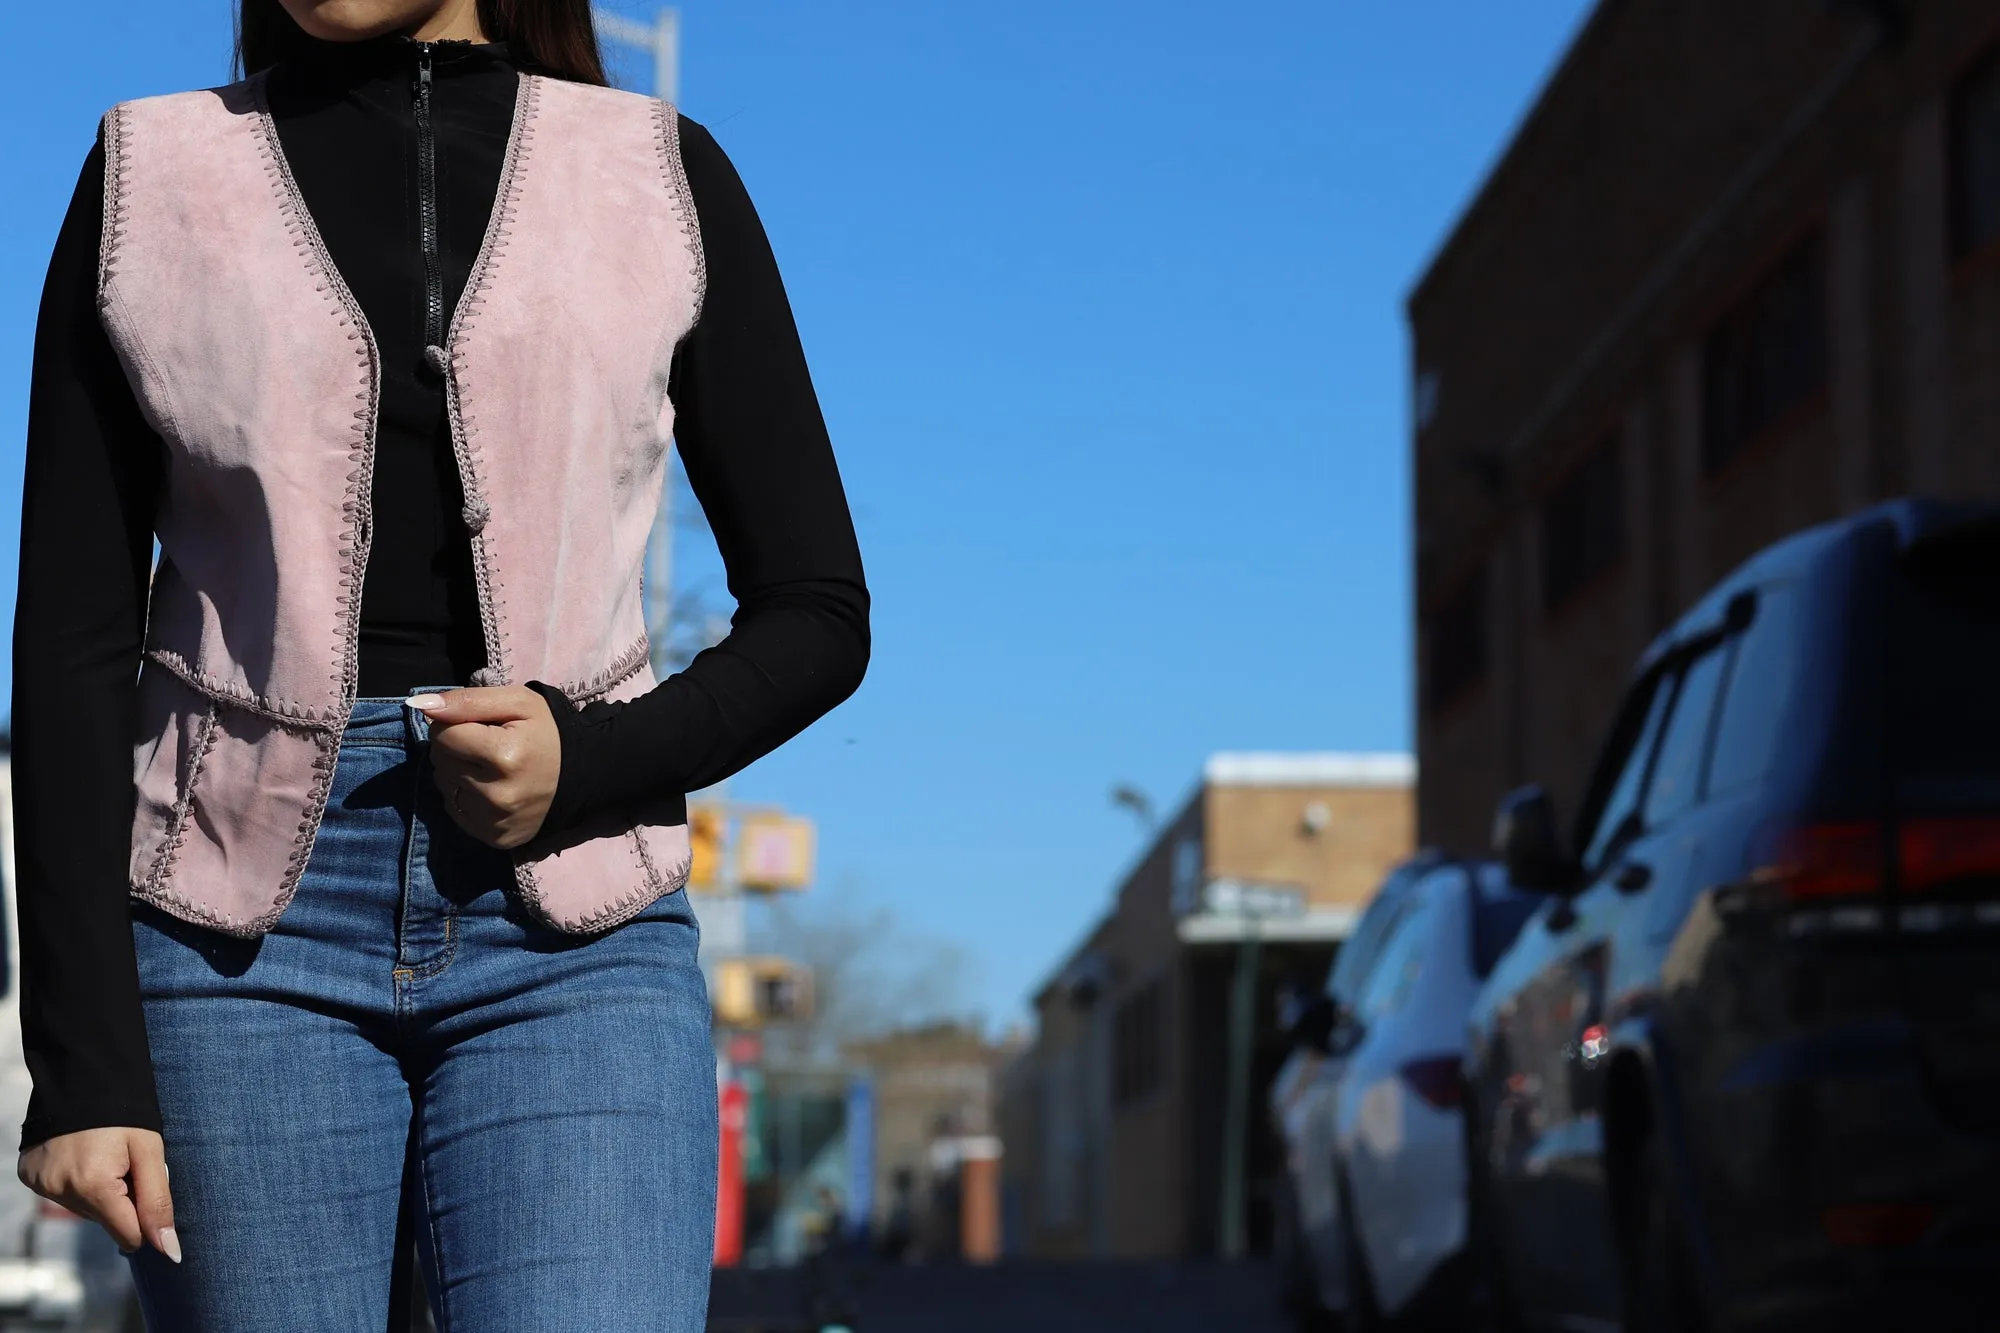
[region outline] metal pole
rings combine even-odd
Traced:
[[[664,8],[656,17],[653,44],[655,60],[655,96],[663,101],[677,105],[679,100],[679,11]]]
[[[1243,915],[1244,936],[1239,943],[1229,1017],[1228,1068],[1225,1113],[1218,1248],[1223,1259],[1241,1259],[1246,1249],[1246,1167],[1256,982],[1260,941],[1259,921],[1254,914]]]
[[[678,10],[667,8],[661,10],[651,24],[642,23],[611,11],[599,9],[594,12],[594,24],[601,39],[650,51],[654,58],[654,95],[667,103],[677,103],[679,96],[679,59],[680,35]]]
[[[670,454],[664,461],[662,491],[657,517],[649,535],[645,557],[645,618],[655,676],[662,679],[670,669],[673,600],[672,577],[674,506],[673,461]],[[670,8],[660,10],[650,25],[599,8],[594,15],[595,28],[603,39],[648,50],[654,58],[654,95],[669,104],[678,102],[680,36],[678,11]]]

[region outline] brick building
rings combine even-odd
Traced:
[[[1483,848],[1496,796],[1521,781],[1544,780],[1571,807],[1629,666],[1653,635],[1745,556],[1785,534],[1897,494],[2000,497],[2000,9],[1988,0],[1758,0],[1602,0],[1407,303],[1413,337],[1421,839],[1458,850]]]
[[[1320,976],[1384,873],[1411,851],[1413,766],[1406,755],[1227,754],[1212,757],[1193,796],[1164,826],[1116,891],[1110,909],[1036,995],[1037,1039],[1002,1074],[1001,1109],[1011,1240],[1016,1249],[1040,1256],[1166,1257],[1214,1252],[1221,1186],[1230,986],[1247,924],[1231,905],[1253,891],[1287,913],[1261,920],[1249,1145],[1250,1230],[1253,1246],[1268,1228],[1267,1184],[1278,1166],[1260,1100],[1284,1052],[1274,1019],[1276,990],[1304,973]]]
[[[880,1238],[901,1210],[907,1210],[914,1256],[952,1258],[960,1252],[955,1146],[966,1139],[984,1138],[994,1132],[995,1071],[1011,1053],[1005,1045],[994,1045],[977,1029],[951,1021],[892,1032],[842,1049],[847,1065],[868,1071],[874,1085],[873,1230]]]

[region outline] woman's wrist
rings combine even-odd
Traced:
[[[570,831],[592,815],[591,800],[593,785],[593,724],[591,718],[557,687],[544,682],[530,680],[525,685],[546,700],[556,725],[560,745],[561,761],[556,789],[537,838],[546,838]]]

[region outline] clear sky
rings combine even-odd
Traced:
[[[685,0],[683,104],[735,158],[780,255],[853,504],[876,604],[874,666],[855,699],[733,783],[732,796],[781,803],[820,820],[822,882],[894,915],[910,939],[949,941],[969,962],[964,997],[1005,1022],[1099,912],[1143,840],[1133,818],[1106,800],[1113,783],[1132,782],[1168,811],[1188,793],[1205,755],[1227,749],[1405,749],[1412,743],[1406,349],[1400,303],[1589,8],[1585,0],[1243,0],[1238,4],[1073,0],[978,5],[932,0]],[[120,99],[224,81],[229,41],[227,0],[94,0],[89,5],[13,4],[17,70],[0,88],[7,189],[0,193],[0,610],[10,624],[32,327],[45,258],[101,111]],[[679,548],[684,575],[720,592],[718,564],[696,533]],[[629,58],[630,85],[649,91],[649,65]],[[613,0],[610,8],[646,18],[654,5]]]

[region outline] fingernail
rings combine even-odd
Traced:
[[[435,694],[421,694],[409,697],[406,702],[411,707],[420,711],[429,712],[443,706],[445,701],[441,695]]]
[[[175,1229],[171,1226],[160,1230],[156,1238],[156,1245],[170,1260],[177,1264],[182,1263],[182,1254]]]

